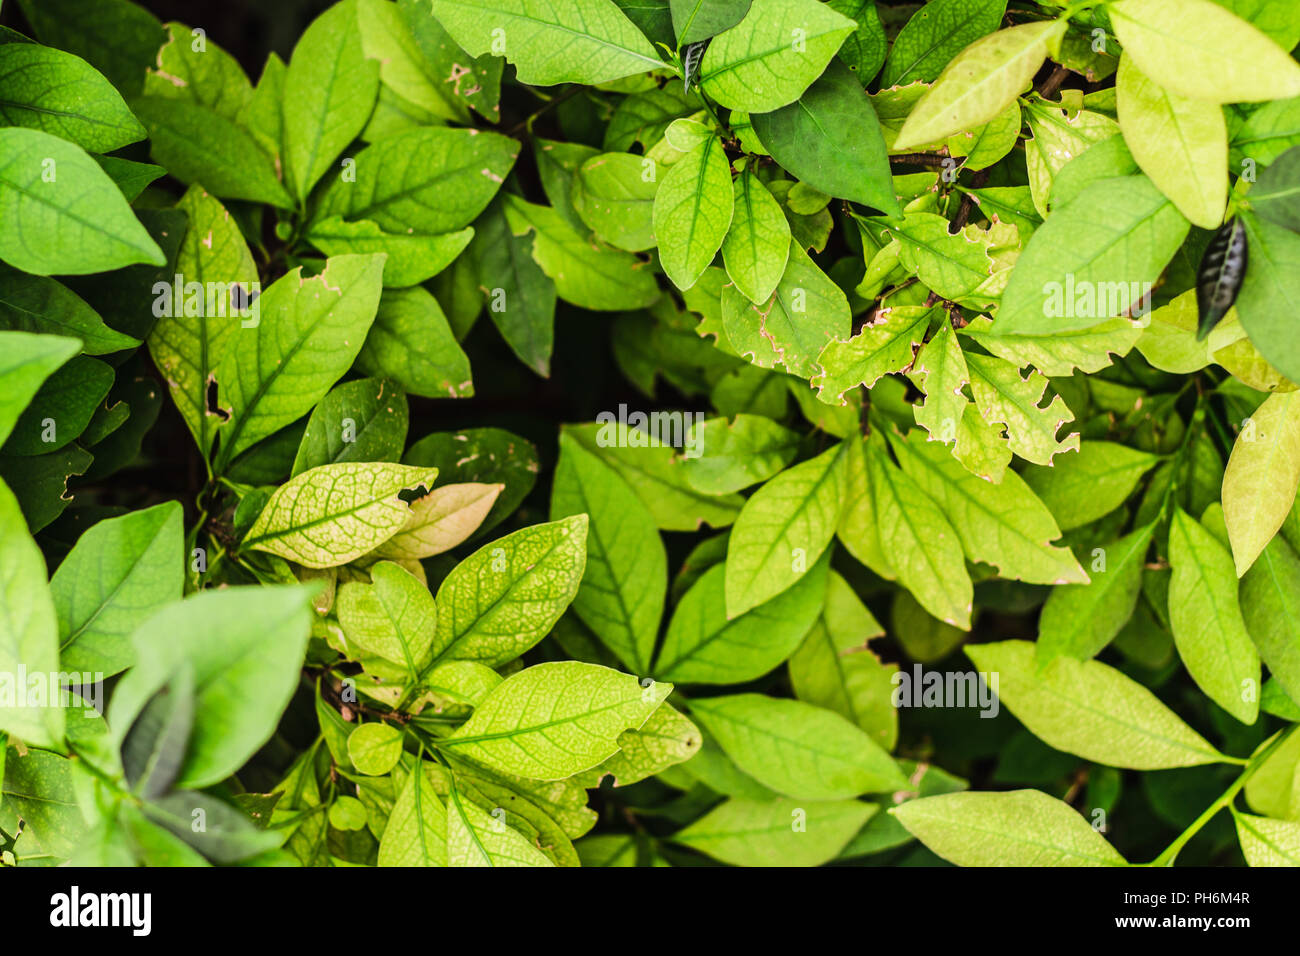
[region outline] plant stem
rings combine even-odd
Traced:
[[[706,97],[701,89],[698,86],[693,90],[705,109],[713,120],[719,131],[726,137],[733,137],[733,134],[728,125],[723,123],[713,106]]]
[[[1231,805],[1236,796],[1259,768],[1295,731],[1299,725],[1295,725],[1276,735],[1246,763],[1244,770],[1230,788],[1209,807],[1153,861],[1144,865],[1150,867],[1171,867],[1179,852],[1218,812]]]

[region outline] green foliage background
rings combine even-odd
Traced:
[[[0,788],[0,860],[7,865],[679,866],[1300,864],[1300,403],[1300,341],[1291,328],[1300,255],[1300,19],[1288,0],[930,0],[370,0],[262,5],[73,0],[0,0]],[[978,671],[996,683],[999,702],[927,698],[896,706],[899,679]],[[103,700],[33,701],[17,675],[103,674]]]

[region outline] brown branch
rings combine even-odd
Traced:
[[[951,158],[946,151],[939,153],[922,152],[901,154],[889,157],[891,163],[906,165],[917,165],[940,169],[945,168],[945,162]]]
[[[1055,95],[1066,79],[1070,72],[1066,67],[1057,65],[1051,74],[1037,88],[1037,92],[1045,99],[1050,99]]]

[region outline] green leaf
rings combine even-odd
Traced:
[[[837,55],[857,74],[859,82],[864,86],[872,80],[879,71],[885,60],[889,43],[874,0],[828,0],[828,6],[857,22],[857,28],[844,42]]]
[[[1243,854],[1250,867],[1300,867],[1300,822],[1278,820],[1234,812],[1233,816]]]
[[[606,143],[609,149],[629,148],[644,135],[650,146],[662,139],[663,131],[672,119],[692,113],[694,107],[685,104],[674,95],[657,89],[626,97],[615,111],[607,130]],[[578,168],[588,159],[600,154],[600,149],[580,143],[569,143],[537,138],[534,155],[544,192],[557,212],[576,229],[583,230],[586,226],[573,207],[572,194]],[[635,124],[641,121],[639,114],[631,115],[642,96],[649,97],[660,93],[669,96],[672,107],[652,108],[655,125],[653,138],[641,127],[623,131],[619,126],[621,113],[624,123]]]
[[[1025,143],[1029,184],[1035,208],[1040,215],[1047,216],[1049,200],[1058,205],[1070,202],[1086,185],[1109,176],[1126,176],[1136,172],[1136,162],[1117,146],[1107,146],[1084,159],[1079,154],[1088,154],[1094,146],[1115,138],[1119,130],[1118,123],[1107,114],[1085,109],[1075,112],[1043,100],[1031,99],[1026,103],[1025,118],[1034,137]],[[1067,181],[1057,191],[1056,186],[1058,174]],[[1071,174],[1065,175],[1065,168],[1074,165]]]
[[[629,153],[610,152],[597,154],[584,161],[574,175],[571,199],[574,210],[585,225],[604,241],[621,249],[634,252],[652,248],[656,245],[653,222],[654,201],[658,186],[654,162]]]
[[[99,522],[86,530],[52,576],[50,587],[59,624],[61,666],[70,670],[101,672],[109,677],[134,663],[130,634],[159,608],[181,598],[184,581],[184,551],[182,509],[177,502],[170,502]]]
[[[206,38],[198,40],[202,31],[197,32],[181,23],[172,22],[166,25],[167,39],[157,53],[156,64],[145,77],[144,92],[148,95],[185,100],[207,107],[231,122],[248,127],[246,110],[250,107],[254,91],[242,67],[235,58]]]
[[[423,110],[444,119],[468,123],[470,104],[487,116],[495,104],[491,89],[470,93],[471,88],[495,85],[495,93],[499,95],[500,61],[493,58],[482,65],[459,62],[469,58],[452,52],[458,49],[430,12],[427,3],[417,0],[395,3],[384,0],[360,0],[357,7],[362,46],[367,57],[380,63],[380,77],[384,87]],[[484,68],[491,63],[497,64],[496,69]]]
[[[713,100],[729,109],[763,113],[781,108],[797,99],[824,70],[847,36],[855,30],[856,23],[817,0],[754,0],[749,12],[739,24],[712,40],[700,66],[702,88]]]
[[[29,534],[17,500],[4,482],[0,480],[0,598],[0,670],[9,686],[7,696],[11,702],[0,706],[0,728],[30,745],[38,747],[62,747],[65,725],[65,710],[52,701],[41,707],[36,700],[29,700],[27,684],[17,684],[20,673],[27,673],[45,680],[59,671],[58,630],[55,609],[46,580],[45,562],[39,549]],[[10,790],[10,778],[4,778],[5,790]]]
[[[400,459],[406,443],[409,413],[406,395],[391,382],[380,379],[358,379],[337,385],[320,401],[310,416],[294,461],[291,477],[322,465],[340,462],[392,462]]]
[[[1255,811],[1263,815],[1289,820],[1300,820],[1300,772],[1300,737],[1292,734],[1265,759],[1248,781],[1244,789],[1248,805]],[[1282,693],[1283,706],[1268,707],[1269,690],[1281,691],[1274,680],[1267,684],[1260,708],[1291,721],[1295,714],[1295,704]]]
[[[838,339],[825,345],[817,360],[822,370],[809,381],[820,400],[832,405],[843,405],[845,394],[863,385],[871,389],[884,374],[901,371],[912,364],[916,347],[922,344],[931,320],[940,314],[941,308],[918,305],[883,307],[876,312],[875,319],[846,341]]]
[[[957,425],[962,419],[970,402],[963,393],[963,387],[969,383],[969,375],[963,352],[950,322],[943,322],[930,339],[917,352],[909,376],[926,397],[924,402],[914,406],[914,416],[917,423],[926,429],[932,440],[946,443],[955,440]]]
[[[295,47],[284,81],[284,121],[283,134],[286,177],[300,205],[345,147],[355,139],[367,122],[378,93],[379,64],[365,57],[358,29],[358,12],[355,0],[344,0],[331,7],[308,26]]]
[[[1018,142],[1023,122],[1022,112],[1018,102],[1013,102],[992,120],[971,130],[958,133],[948,137],[947,146],[950,156],[963,158],[962,167],[971,170],[980,170],[989,168],[1008,155]]]
[[[1125,860],[1082,815],[1065,803],[1037,790],[1019,790],[1003,793],[960,792],[910,800],[889,811],[933,852],[959,866],[1126,866]]]
[[[836,572],[830,573],[824,606],[818,619],[788,662],[790,680],[796,698],[840,714],[866,732],[883,747],[892,748],[898,735],[898,711],[892,703],[894,665],[884,665],[868,647],[868,640],[885,632],[846,581]]]
[[[270,552],[308,567],[323,568],[343,565],[374,550],[403,528],[412,512],[398,493],[422,486],[431,487],[438,470],[385,463],[339,463],[321,466],[302,473],[275,490],[244,539],[242,548]]]
[[[881,77],[880,88],[898,87],[917,81],[933,82],[953,58],[972,43],[998,29],[1006,8],[1006,0],[935,0],[914,13],[896,37]]]
[[[1241,580],[1240,605],[1248,632],[1273,677],[1293,699],[1300,696],[1300,643],[1296,642],[1295,635],[1300,632],[1300,557],[1285,539],[1279,536],[1271,541]]]
[[[347,582],[339,587],[336,600],[336,613],[349,644],[403,667],[413,679],[419,675],[428,662],[432,650],[438,614],[433,597],[423,583],[399,565],[390,561],[382,561],[369,568],[371,583]]]
[[[1274,160],[1261,174],[1248,195],[1251,207],[1261,218],[1294,231],[1300,228],[1300,189],[1296,185],[1300,167],[1300,148],[1293,147]]]
[[[1221,224],[1227,199],[1227,128],[1219,105],[1167,92],[1143,74],[1128,56],[1121,59],[1116,82],[1118,117],[1128,146],[1141,169],[1194,225],[1213,230]]]
[[[667,586],[667,556],[652,515],[620,475],[570,435],[562,431],[550,507],[552,521],[584,513],[588,516],[586,569],[573,603],[575,612],[630,670],[638,674],[648,672],[663,610]]]
[[[149,132],[153,159],[182,182],[203,187],[218,197],[263,202],[285,210],[293,207],[293,201],[280,179],[275,159],[264,152],[258,140],[246,129],[208,107],[196,102],[154,95],[134,99],[130,106]]]
[[[722,290],[723,321],[727,337],[737,353],[759,367],[772,369],[781,364],[787,372],[802,378],[812,378],[819,370],[819,358],[832,339],[841,340],[851,333],[851,313],[845,293],[810,258],[796,237],[790,243],[787,265],[779,284],[770,298],[759,304],[752,303],[737,287],[730,285]]]
[[[454,812],[449,798],[456,794],[466,806],[472,805],[487,814],[494,833],[517,843],[521,839],[525,849],[509,845],[498,847],[485,838],[482,846],[489,852],[504,851],[505,859],[498,857],[494,865],[579,866],[580,860],[569,835],[570,831],[554,817],[564,815],[556,806],[548,804],[538,791],[567,789],[580,795],[574,802],[585,813],[585,793],[570,780],[551,785],[523,781],[519,778],[505,779],[476,767],[472,774],[458,769],[454,778],[448,773],[440,793],[449,799],[449,810]],[[584,826],[580,832],[585,832],[590,827]]]
[[[532,257],[554,284],[559,297],[582,308],[599,311],[616,311],[646,307],[661,295],[653,274],[645,262],[633,254],[593,244],[587,236],[578,232],[555,208],[528,203],[512,195],[505,198],[506,217],[512,232],[517,237],[533,232]]]
[[[710,38],[740,23],[749,11],[752,0],[669,0],[672,21],[679,48]]]
[[[1069,123],[1069,113],[1032,104],[1028,114],[1034,135],[1031,177],[1031,192],[1037,207],[1056,209],[1069,203],[1088,186],[1099,180],[1136,174],[1140,169],[1124,137],[1114,135],[1115,127],[1108,116],[1084,111],[1076,114],[1074,126]]]
[[[691,116],[700,109],[698,97],[675,84],[661,88],[657,87],[627,96],[617,106],[605,132],[603,146],[606,151],[629,151],[637,142],[649,149],[659,143],[668,127],[674,120]],[[553,174],[562,169],[572,170],[599,151],[580,144],[539,140],[538,158],[544,183],[548,179],[546,167],[550,167]],[[545,190],[555,206],[562,205],[548,184]]]
[[[348,222],[371,220],[386,232],[397,235],[450,233],[465,227],[487,206],[514,165],[519,149],[519,142],[490,131],[427,127],[409,130],[366,147],[355,156],[355,177],[338,177],[325,191],[313,223],[339,216]]]
[[[1169,619],[1177,650],[1192,677],[1210,698],[1245,724],[1253,724],[1257,716],[1260,681],[1259,658],[1242,619],[1238,596],[1237,579],[1229,552],[1209,531],[1179,508],[1175,512],[1170,532],[1169,559],[1173,571],[1169,587]]]
[[[1300,95],[1300,68],[1282,48],[1258,29],[1209,0],[1128,0],[1107,6],[1120,45],[1146,76],[1168,91],[1191,98],[1216,103],[1251,102],[1272,100]]]
[[[623,731],[618,738],[619,751],[583,776],[584,785],[595,787],[608,778],[614,787],[626,786],[648,778],[692,758],[702,746],[702,736],[696,725],[665,702],[657,708],[639,729]]]
[[[1144,330],[1126,319],[1115,318],[1081,330],[1056,333],[1050,336],[1025,336],[996,333],[988,317],[980,316],[962,329],[962,334],[969,336],[994,355],[1015,363],[1020,369],[1030,364],[1049,377],[1071,375],[1076,368],[1090,374],[1105,368],[1112,363],[1111,355],[1125,357],[1143,336]],[[1151,316],[1154,321],[1158,311]],[[1191,301],[1194,309],[1194,295]]]
[[[614,416],[610,413],[608,421],[569,427],[565,430],[587,449],[603,459],[621,475],[651,512],[660,530],[695,531],[706,523],[715,527],[723,527],[733,522],[745,500],[739,495],[714,496],[696,490],[687,479],[685,463],[670,445],[655,443],[644,430],[614,421]]]
[[[540,780],[560,780],[598,765],[618,751],[618,738],[625,730],[640,728],[672,690],[672,684],[649,682],[643,687],[636,677],[599,666],[575,661],[543,663],[524,669],[499,685],[466,723],[439,744],[443,748],[502,772]]]
[[[298,683],[312,618],[309,588],[260,586],[205,591],[169,605],[149,618],[132,636],[136,661],[119,682],[109,703],[108,722],[120,740],[155,693],[183,667],[192,668],[195,698],[194,725],[176,787],[207,787],[233,774],[270,738]]]
[[[459,345],[438,301],[423,288],[414,287],[407,289],[386,289],[381,296],[376,316],[357,359],[357,368],[375,377],[392,379],[408,393],[431,398],[473,396],[473,388],[469,359]]]
[[[109,392],[114,380],[112,368],[105,363],[85,356],[77,356],[51,374],[16,423],[3,449],[6,454],[24,456],[37,455],[58,450],[82,434]]]
[[[329,809],[329,817],[330,825],[336,829],[347,831],[358,831],[364,829],[367,824],[367,817],[365,808],[358,798],[342,796],[335,799]]]
[[[490,52],[514,64],[519,82],[542,87],[567,82],[595,85],[665,66],[650,43],[611,0],[567,0],[562,4],[546,0],[434,0],[433,13],[460,46],[474,57]]]
[[[926,395],[924,403],[912,406],[915,421],[929,432],[930,440],[952,445],[952,454],[968,470],[982,478],[999,483],[1003,478],[1012,453],[1002,436],[983,420],[963,391],[970,378],[963,351],[949,322],[944,321],[928,342],[918,351],[908,376]]]
[[[349,733],[347,740],[347,754],[352,763],[360,773],[372,776],[380,776],[386,774],[396,766],[402,754],[403,736],[401,731],[391,725],[380,722],[368,722],[358,726]]]
[[[8,225],[0,237],[0,258],[26,272],[37,274],[84,274],[111,270],[137,263],[165,265],[165,256],[137,219],[108,175],[81,148],[42,131],[12,127],[0,130],[0,220]]]
[[[695,423],[687,437],[686,447],[696,453],[687,452],[682,463],[686,470],[686,476],[692,487],[707,494],[728,494],[773,477],[782,471],[797,454],[800,438],[798,434],[762,416],[740,413],[730,421],[725,418],[714,418]]]
[[[811,800],[839,800],[870,792],[889,792],[907,788],[906,779],[892,759],[871,737],[836,713],[799,701],[772,698],[757,694],[740,694],[693,701],[690,710],[739,768],[763,784],[787,796]]]
[[[1300,96],[1266,103],[1254,110],[1239,127],[1230,130],[1230,159],[1233,165],[1237,165],[1246,157],[1252,158],[1259,164],[1270,164],[1290,148],[1300,142],[1300,128],[1296,125],[1300,119]]]
[[[418,285],[444,270],[469,244],[474,234],[471,228],[440,234],[395,234],[386,232],[370,220],[345,221],[340,215],[312,223],[306,238],[327,255],[334,256],[346,254],[383,253],[388,257],[385,264],[384,283],[387,288],[403,288]]]
[[[71,499],[68,493],[68,479],[73,476],[85,475],[93,459],[89,453],[74,443],[59,451],[40,456],[0,458],[0,474],[9,485],[20,506],[32,533],[36,533],[48,525],[63,512]]]
[[[887,434],[904,473],[940,507],[958,535],[968,558],[996,567],[1000,577],[1040,584],[1086,584],[1089,578],[1068,548],[1049,544],[1061,536],[1055,519],[1026,483],[1014,472],[1008,472],[1000,484],[992,484],[967,471],[941,445],[928,441],[921,432],[912,430],[905,439]]]
[[[495,667],[517,658],[543,638],[573,600],[585,571],[588,518],[584,513],[569,518],[525,528],[485,545],[460,563],[443,581],[437,593],[438,616],[434,663],[449,659],[476,660]]]
[[[506,824],[503,812],[491,815],[472,803],[459,792],[453,779],[447,804],[447,845],[448,867],[545,867],[554,865],[542,852],[521,834]]]
[[[757,113],[752,116],[754,130],[771,156],[796,178],[830,196],[858,202],[894,216],[903,215],[895,194],[885,146],[876,114],[860,83],[847,66],[835,61],[795,102],[771,113]]]
[[[457,781],[467,788],[472,783],[479,795],[484,797],[480,805],[492,794],[491,802],[510,810],[517,796],[521,796],[558,825],[566,839],[574,839],[589,832],[596,823],[596,814],[587,806],[588,798],[586,790],[573,778],[556,781],[542,781],[494,771],[480,765],[463,760],[454,748],[443,752],[457,772]]]
[[[219,403],[231,416],[221,430],[222,441],[215,465],[222,472],[238,454],[310,411],[352,364],[360,350],[377,311],[382,286],[383,256],[335,256],[320,274],[304,279],[300,267],[275,282],[258,300],[257,326],[241,328],[220,356],[217,375]]]
[[[834,859],[878,809],[877,805],[853,800],[808,802],[784,798],[768,801],[731,798],[672,837],[673,842],[693,848],[722,862],[738,866],[769,867],[804,867],[819,866]]]
[[[506,342],[521,360],[540,375],[548,376],[553,345],[557,286],[534,257],[534,239],[513,232],[503,201],[497,200],[477,220],[476,238],[467,251],[477,273],[479,289],[487,291],[489,315]],[[572,294],[572,289],[566,282],[566,291]]]
[[[0,117],[6,125],[37,129],[64,138],[92,152],[107,153],[144,138],[145,130],[128,109],[120,94],[100,73],[79,57],[36,44],[11,43],[0,47]]]
[[[970,44],[947,64],[931,89],[915,104],[893,145],[894,150],[901,151],[935,142],[955,133],[976,128],[994,120],[1031,84],[1033,77],[1047,57],[1049,49],[1064,33],[1067,25],[1063,20],[1027,23],[997,31]]]
[[[793,586],[831,543],[845,497],[843,446],[838,444],[817,457],[789,469],[772,478],[745,503],[730,535],[726,564],[726,617],[731,620]]]
[[[1103,663],[1058,656],[1040,668],[1032,641],[1005,641],[966,647],[965,652],[982,672],[996,676],[995,690],[1001,701],[1031,732],[1050,747],[1108,766],[1142,770],[1170,769],[1219,762],[1225,758],[1142,685]]]
[[[393,805],[381,835],[377,861],[379,867],[442,867],[447,865],[447,810],[437,794],[432,775],[441,768],[421,760],[416,769],[407,775],[405,784]]]
[[[153,65],[160,46],[166,38],[161,25],[151,12],[127,0],[104,0],[89,6],[82,0],[20,0],[23,11],[40,41],[82,57],[102,73],[121,91],[128,96],[139,92],[148,67]]]
[[[1093,657],[1111,642],[1133,615],[1141,590],[1144,561],[1154,530],[1154,525],[1148,525],[1132,532],[1104,548],[1093,549],[1092,581],[1079,586],[1059,586],[1053,589],[1044,606],[1039,621],[1038,654],[1045,660],[1062,653],[1081,661]],[[1098,557],[1104,562],[1098,567]]]
[[[1300,235],[1259,217],[1248,210],[1241,215],[1246,231],[1249,253],[1246,275],[1235,305],[1241,323],[1260,354],[1289,380],[1300,380],[1300,343],[1292,333],[1291,323],[1287,319],[1289,307],[1300,295]]]
[[[1136,313],[1149,290],[1187,235],[1188,221],[1145,176],[1124,176],[1097,181],[1049,218],[1031,237],[1007,284],[990,334],[1052,335],[1094,326],[1106,319],[1129,312]]]
[[[672,165],[655,195],[653,217],[653,229],[658,241],[660,261],[664,271],[679,289],[688,289],[696,283],[721,247],[731,225],[733,214],[733,192],[728,161],[721,140],[714,136],[710,136]]]
[[[138,340],[108,327],[97,313],[84,300],[61,283],[47,277],[30,275],[0,264],[0,329],[66,336],[82,340],[82,351],[89,355],[101,355],[134,347],[139,344]]]
[[[23,412],[39,391],[42,383],[80,351],[80,340],[61,336],[14,331],[0,331],[0,446],[5,443]]]
[[[1285,50],[1292,50],[1300,41],[1300,27],[1291,16],[1287,4],[1281,0],[1214,0],[1218,4],[1254,26],[1273,39]]]
[[[752,170],[747,169],[733,181],[733,219],[721,249],[727,274],[738,289],[752,302],[759,304],[766,302],[772,295],[781,279],[788,259],[790,246],[790,226],[781,208],[763,183]]]
[[[176,206],[189,220],[174,268],[187,281],[178,294],[172,282],[160,283],[167,291],[155,287],[155,292],[166,296],[156,308],[164,312],[149,334],[148,346],[155,363],[164,374],[173,399],[206,460],[221,419],[208,405],[209,384],[241,321],[231,298],[235,285],[247,293],[259,287],[258,273],[238,225],[222,204],[198,187],[191,187]],[[207,309],[209,290],[214,309]]]
[[[1237,437],[1223,477],[1222,502],[1237,575],[1244,575],[1280,528],[1292,509],[1300,483],[1300,397],[1294,392],[1278,392],[1268,396],[1248,420]]]
[[[827,560],[818,560],[792,587],[741,614],[728,618],[724,598],[726,567],[716,564],[688,589],[675,609],[653,671],[665,679],[692,684],[736,684],[762,677],[791,656],[812,627],[823,606],[827,587]]]
[[[1156,455],[1111,442],[1090,440],[1081,444],[1075,454],[1063,456],[1049,467],[1030,467],[1023,472],[1024,481],[1047,506],[1063,530],[1069,530],[1090,524],[1121,506],[1135,490],[1142,477],[1160,461]]]
[[[987,215],[994,212],[1002,219],[1017,226],[1021,235],[1026,237],[1041,224],[1042,218],[1034,207],[1032,190],[1027,186],[992,187],[981,189],[967,189],[957,186],[964,195],[969,195]]]
[[[5,774],[2,791],[6,810],[14,810],[24,821],[38,841],[43,855],[53,856],[56,861],[65,860],[75,854],[85,841],[87,824],[79,807],[75,762],[45,750],[30,749],[22,756],[11,746],[6,755]]]
[[[942,216],[925,212],[911,212],[899,226],[891,224],[890,235],[900,240],[899,260],[903,267],[940,295],[961,303],[984,308],[995,301],[1007,281],[1010,265],[1020,245],[1018,232],[1005,225],[995,223],[988,231],[971,224],[955,234],[950,233],[948,220]]]
[[[867,448],[867,469],[877,541],[868,545],[866,557],[876,552],[884,556],[899,581],[930,614],[962,630],[969,630],[972,607],[973,587],[965,566],[961,539],[937,504],[891,461],[885,448],[873,444]]]
[[[984,420],[994,426],[1006,426],[1006,436],[1012,452],[1031,462],[1046,466],[1052,466],[1054,455],[1080,448],[1079,433],[1071,433],[1063,439],[1057,438],[1061,426],[1074,420],[1074,416],[1058,394],[1045,406],[1039,405],[1049,380],[1035,370],[1023,379],[1016,365],[994,357],[967,352],[966,357],[975,404]]]

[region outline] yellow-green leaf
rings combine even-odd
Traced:
[[[1045,664],[1038,661],[1034,642],[1012,640],[966,647],[965,652],[981,671],[996,678],[995,690],[1001,702],[1039,739],[1051,747],[1109,766],[1142,770],[1168,769],[1220,762],[1224,757],[1142,685],[1103,663],[1058,657]]]
[[[1237,576],[1244,575],[1283,523],[1291,511],[1300,483],[1300,396],[1295,391],[1271,394],[1253,414],[1237,437],[1223,477],[1222,500]]]
[[[618,738],[625,730],[640,728],[672,691],[672,684],[648,681],[645,686],[634,676],[575,660],[539,664],[514,674],[495,689],[465,724],[440,744],[454,754],[485,765],[494,770],[540,780],[560,780],[601,764],[619,750]]]
[[[1117,110],[1124,139],[1141,169],[1194,225],[1214,230],[1222,223],[1228,188],[1227,164],[1228,156],[1227,128],[1220,105],[1171,93],[1145,76],[1129,57],[1122,57],[1116,80]]]
[[[1064,34],[1067,24],[1062,20],[1021,24],[993,33],[974,42],[952,60],[910,113],[894,144],[894,150],[903,150],[941,140],[952,134],[984,125],[997,117],[1026,89],[1047,56],[1051,44]]]
[[[1143,73],[1162,87],[1177,94],[1216,103],[1255,102],[1300,96],[1300,66],[1267,35],[1210,0],[1123,0],[1106,6],[1126,58],[1131,56]]]
[[[1066,803],[1036,790],[1021,790],[1003,793],[961,792],[910,800],[889,811],[915,836],[937,854],[960,866],[1123,866],[1127,862],[1086,819]]]
[[[1258,714],[1258,699],[1261,685],[1259,657],[1248,633],[1240,609],[1237,578],[1229,552],[1209,530],[1177,507],[1170,530],[1169,557],[1172,573],[1169,588],[1169,619],[1177,650],[1192,677],[1209,697],[1243,723],[1253,724]]]
[[[374,550],[403,528],[412,514],[409,505],[399,497],[400,491],[432,486],[438,470],[387,463],[335,463],[305,471],[275,491],[246,536],[241,547],[269,552],[315,569],[344,565]]]

